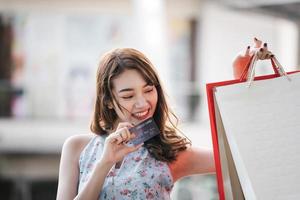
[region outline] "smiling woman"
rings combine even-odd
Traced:
[[[113,80],[113,93],[116,98],[116,101],[114,101],[114,107],[118,108],[117,103],[118,101],[124,111],[124,113],[121,109],[116,109],[115,111],[122,121],[130,121],[135,124],[150,117],[154,114],[157,102],[158,97],[157,95],[157,91],[155,86],[145,82],[145,81],[141,74],[137,71],[132,69],[133,70],[125,70],[123,73]]]
[[[176,117],[170,110],[166,101],[164,92],[159,79],[151,62],[140,52],[134,49],[125,48],[112,50],[102,57],[97,73],[96,99],[93,119],[91,125],[91,131],[96,134],[74,136],[68,139],[63,146],[60,169],[57,199],[166,199],[170,199],[170,195],[174,182],[183,177],[189,175],[215,172],[212,150],[191,147],[189,140],[178,133],[176,126]],[[139,145],[132,145],[131,140],[136,136],[128,130],[132,127],[149,118],[153,118],[158,127],[160,134]]]

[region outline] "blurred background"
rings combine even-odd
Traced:
[[[232,60],[240,52],[245,51],[247,46],[252,45],[254,36],[267,42],[269,47],[287,71],[299,69],[299,55],[300,1],[292,0],[140,0],[0,0],[0,200],[17,200],[55,199],[56,195],[60,153],[64,139],[75,134],[90,133],[89,126],[95,93],[95,75],[100,56],[106,51],[119,47],[132,47],[141,50],[153,61],[167,90],[172,107],[180,119],[180,128],[192,141],[195,146],[212,147],[206,98],[205,83],[233,79]],[[179,200],[218,199],[215,175],[199,175],[185,178],[176,183],[172,195],[172,199]],[[257,74],[267,74],[272,73],[269,61],[259,62]]]

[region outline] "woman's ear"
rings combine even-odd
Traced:
[[[109,109],[113,109],[113,106],[111,102],[110,102],[107,104]]]
[[[113,103],[109,98],[105,98],[104,101],[104,105],[107,106],[108,109],[113,109],[114,108]]]

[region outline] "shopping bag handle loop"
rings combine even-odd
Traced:
[[[248,86],[249,88],[254,79],[255,75],[255,66],[258,60],[260,60],[258,53],[258,51],[255,51],[253,55],[252,55],[243,72],[242,73],[240,80],[241,82],[246,81],[248,82]],[[279,62],[274,54],[272,54],[272,56],[270,58],[273,70],[276,76],[277,74],[278,78],[280,76],[285,76],[290,82],[290,78],[289,77],[282,66]]]

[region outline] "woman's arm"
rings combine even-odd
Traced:
[[[88,142],[91,139],[92,135],[77,135],[71,137],[66,140],[63,146],[62,151],[60,163],[59,174],[59,178],[57,196],[57,200],[73,200],[77,193],[78,180],[79,170],[79,157],[80,153],[84,147]]]
[[[78,194],[74,199],[75,200],[87,200],[85,199],[91,200],[95,199],[96,200],[98,199],[103,186],[103,184],[108,173],[114,164],[114,163],[107,162],[102,159],[101,159],[95,166],[89,179],[85,185],[84,186],[84,187]]]
[[[174,182],[183,177],[195,174],[201,174],[214,173],[215,171],[215,166],[214,162],[213,151],[210,149],[202,148],[190,147],[185,150],[179,153],[176,161],[175,161],[170,164],[169,165]]]

